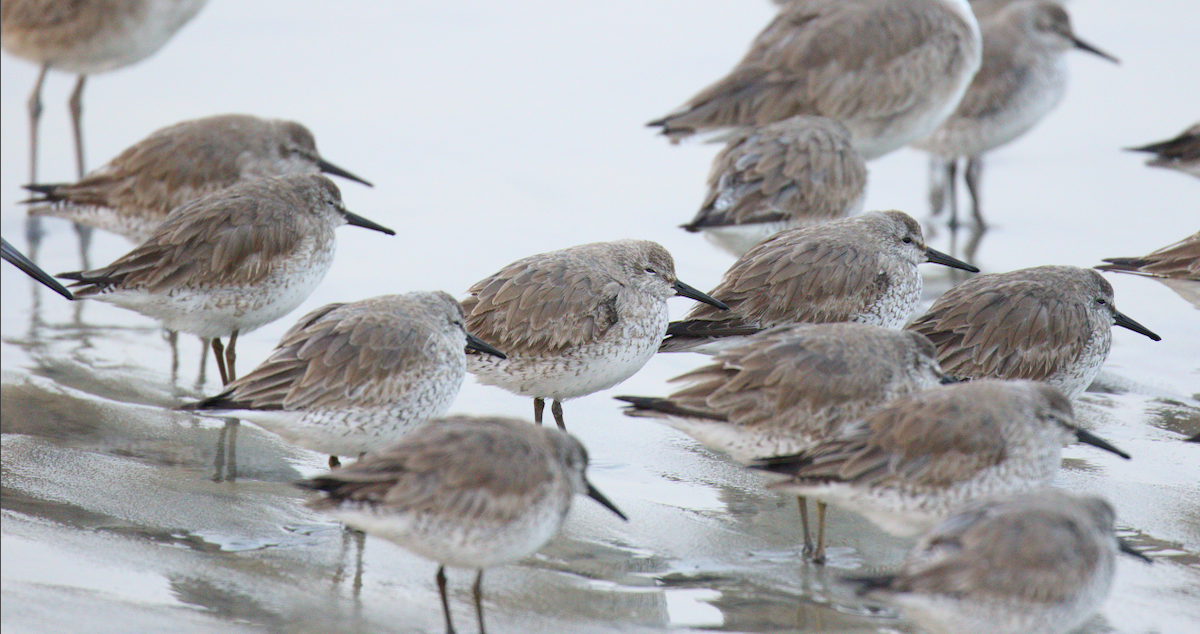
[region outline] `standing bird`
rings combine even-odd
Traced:
[[[565,429],[561,402],[612,387],[638,372],[655,353],[666,331],[669,318],[666,300],[678,294],[726,310],[726,305],[676,279],[672,256],[659,243],[643,240],[622,240],[581,245],[524,258],[472,286],[463,306],[467,314],[467,330],[505,352],[507,359],[473,354],[468,356],[467,368],[481,383],[497,386],[519,395],[534,397],[535,422],[541,423],[546,398],[553,399],[552,412],[559,427]]]
[[[136,243],[144,242],[172,210],[202,196],[251,178],[324,172],[366,184],[370,183],[321,158],[311,132],[301,124],[292,121],[263,119],[247,115],[219,115],[175,124],[161,129],[124,151],[106,165],[91,172],[74,184],[32,184],[25,187],[39,195],[25,202],[36,205],[29,210],[31,215],[56,217],[119,234]]]
[[[783,4],[778,15],[755,39],[743,60],[725,77],[699,93],[680,109],[650,124],[674,141],[703,131],[761,126],[802,114],[819,115],[840,121],[851,132],[853,144],[866,160],[876,158],[926,136],[953,111],[980,65],[981,45],[978,25],[965,0],[792,0]]]
[[[1099,497],[1079,496],[1053,489],[1043,490],[974,504],[940,523],[913,547],[900,570],[894,573],[858,575],[843,579],[862,595],[892,604],[923,629],[941,634],[1063,634],[1074,631],[1092,616],[1108,596],[1115,572],[1118,550],[1149,563],[1153,562],[1114,534],[1115,513],[1108,503]]]
[[[459,391],[465,375],[466,348],[504,358],[503,354],[464,331],[464,313],[458,301],[441,291],[382,296],[351,303],[328,304],[304,316],[284,336],[270,357],[252,372],[230,383],[223,392],[181,409],[245,419],[262,426],[303,447],[329,454],[331,467],[339,465],[338,455],[358,455],[374,448],[391,445],[416,426],[446,413]]]
[[[671,322],[660,352],[702,351],[719,338],[744,335],[777,325],[799,323],[859,322],[898,329],[913,311],[921,295],[923,282],[916,265],[929,261],[977,273],[979,269],[926,246],[919,223],[901,211],[867,213],[814,226],[782,231],[763,241],[735,262],[710,295],[729,306],[727,313],[696,306],[683,321]]]
[[[866,192],[867,170],[862,157],[852,146],[849,131],[835,120],[801,115],[737,134],[716,157],[708,180],[709,192],[696,218],[681,227],[690,232],[703,232],[708,240],[738,258],[762,240],[783,229],[808,226],[846,217],[861,211]]]
[[[51,68],[79,75],[69,102],[75,140],[78,177],[82,178],[85,170],[82,127],[82,93],[87,76],[128,66],[151,56],[203,7],[207,0],[5,0],[0,6],[0,31],[3,49],[13,55],[40,65],[41,70],[28,103],[30,118],[30,182],[37,183],[38,124],[42,108],[40,94],[46,75]]]
[[[534,553],[558,533],[576,494],[586,494],[625,521],[626,516],[588,481],[585,474],[589,456],[580,442],[569,434],[516,419],[454,417],[435,421],[414,431],[395,446],[368,454],[350,466],[298,483],[300,487],[325,492],[325,496],[309,501],[308,506],[330,514],[349,526],[383,538],[439,564],[436,577],[448,632],[454,632],[446,589],[445,566],[479,569],[473,588],[480,633],[484,631],[482,604],[482,576],[485,568],[516,562]]]
[[[319,174],[255,179],[213,193],[177,209],[142,245],[101,269],[61,274],[60,278],[76,280],[76,296],[109,302],[159,320],[165,328],[211,339],[223,384],[235,380],[235,345],[238,334],[258,328],[291,312],[310,295],[330,268],[335,250],[335,228],[346,223],[394,235],[393,231],[345,210],[338,187]],[[224,350],[219,338],[229,336],[228,350]]]
[[[5,261],[9,262],[35,280],[69,300],[75,299],[71,292],[63,286],[49,274],[43,270],[5,240],[0,237],[0,256]]]
[[[1147,165],[1175,170],[1200,178],[1200,123],[1196,123],[1173,139],[1128,149],[1155,154],[1152,158],[1147,161]]]
[[[931,134],[912,145],[930,153],[930,198],[934,216],[949,203],[951,227],[957,225],[956,179],[958,158],[966,158],[965,180],[972,199],[972,211],[978,226],[985,227],[980,204],[980,179],[983,168],[983,154],[1021,137],[1059,105],[1065,93],[1068,73],[1064,54],[1071,49],[1084,50],[1118,64],[1117,59],[1081,40],[1073,33],[1068,14],[1056,1],[1030,0],[1011,3],[980,21],[983,43],[983,63],[955,111]]]
[[[1158,341],[1162,338],[1115,309],[1112,286],[1097,271],[1069,266],[1042,266],[1009,272],[979,276],[952,287],[907,328],[927,336],[938,350],[938,360],[946,374],[959,379],[999,378],[1044,381],[1058,388],[1071,399],[1078,398],[1091,383],[1109,354],[1113,325],[1124,327]]]
[[[712,363],[671,380],[688,384],[667,398],[616,397],[631,404],[625,411],[627,416],[659,419],[712,449],[723,451],[742,463],[801,452],[895,398],[938,385],[946,380],[936,361],[936,350],[924,336],[865,324],[837,323],[781,326],[758,333],[717,352]],[[810,535],[806,500],[799,498],[806,550],[817,563],[824,560],[824,503],[818,502],[818,529],[815,549]]]
[[[983,380],[936,387],[896,399],[799,454],[771,458],[755,463],[754,468],[786,476],[785,480],[770,484],[768,488],[813,497],[861,514],[887,532],[901,537],[920,534],[976,500],[1048,487],[1061,468],[1062,446],[1078,440],[1129,459],[1129,455],[1076,425],[1071,404],[1059,390],[1042,382]]]

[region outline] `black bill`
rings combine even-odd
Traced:
[[[1119,59],[1099,49],[1076,37],[1072,37],[1072,40],[1076,48],[1091,53],[1116,64],[1120,63]]]
[[[321,172],[337,176],[363,184],[369,187],[373,187],[373,184],[323,159],[318,159],[318,167]]]
[[[676,281],[673,287],[677,294],[688,298],[708,304],[723,310],[729,310],[728,306],[722,302],[713,298],[706,294],[680,281]]]
[[[1137,322],[1118,311],[1114,311],[1115,325],[1120,326],[1146,336],[1154,341],[1161,341],[1161,337],[1143,326]]]
[[[69,300],[75,299],[72,293],[50,275],[35,264],[6,241],[0,238],[0,255],[2,259],[11,263],[31,277]]]
[[[395,235],[395,231],[362,217],[345,210],[341,210],[344,216],[349,225],[361,227],[381,232],[391,236]]]
[[[587,495],[615,514],[623,520],[628,521],[627,516],[622,512],[605,496],[589,482],[587,483]]]
[[[1131,459],[1130,455],[1112,445],[1112,444],[1085,430],[1076,429],[1076,437],[1079,442],[1091,445],[1113,453],[1125,459]]]
[[[980,271],[977,267],[964,262],[932,248],[926,248],[926,261],[976,273]]]
[[[469,333],[467,333],[467,340],[466,349],[480,352],[492,355],[502,359],[507,359],[506,355],[497,349]]]

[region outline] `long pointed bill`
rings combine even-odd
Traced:
[[[1153,559],[1135,548],[1127,541],[1118,537],[1117,539],[1119,550],[1122,552],[1142,560],[1146,563],[1150,564],[1154,563]]]
[[[1076,37],[1072,37],[1072,40],[1076,48],[1091,53],[1107,60],[1115,64],[1119,64],[1120,63],[1119,59],[1106,53],[1082,40]]]
[[[1125,459],[1131,459],[1130,455],[1112,445],[1112,444],[1085,430],[1076,429],[1076,437],[1079,442],[1097,447],[1115,454]]]
[[[471,334],[467,332],[467,342],[466,349],[481,352],[495,356],[501,359],[505,359],[508,357],[503,353],[495,348]]]
[[[395,236],[395,231],[378,224],[374,222],[345,210],[341,210],[344,216],[349,225],[361,227],[381,232],[391,236]]]
[[[50,275],[35,264],[6,241],[2,241],[0,248],[0,256],[24,272],[32,278],[58,293],[69,300],[75,299],[71,292],[64,287]]]
[[[927,261],[930,262],[947,266],[976,273],[980,271],[977,267],[959,260],[932,248],[927,248],[926,253]]]
[[[729,310],[728,306],[722,302],[713,298],[706,294],[680,281],[676,281],[673,287],[677,294],[688,298],[708,304],[723,310]]]
[[[1114,311],[1115,321],[1115,325],[1120,326],[1146,336],[1154,341],[1161,341],[1161,337],[1143,326],[1137,322],[1118,311]]]
[[[587,483],[587,495],[612,512],[625,521],[628,521],[627,516],[622,512],[605,496],[589,482]]]
[[[323,159],[318,159],[317,165],[321,172],[337,176],[363,184],[369,187],[373,187],[373,184]]]

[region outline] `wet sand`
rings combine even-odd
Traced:
[[[324,303],[439,287],[459,297],[470,284],[518,257],[584,242],[631,237],[659,240],[674,254],[680,279],[705,291],[733,260],[678,228],[698,206],[715,145],[672,146],[643,127],[731,68],[772,12],[770,3],[700,2],[415,6],[350,3],[333,13],[317,4],[219,3],[209,6],[155,57],[135,67],[89,80],[84,112],[89,165],[97,166],[161,125],[227,111],[291,118],[310,126],[325,157],[377,184],[375,190],[340,182],[349,209],[399,230],[395,238],[342,228],[334,268],[313,296],[293,314],[238,340],[242,372],[261,361],[299,315]],[[152,321],[101,303],[69,304],[5,265],[2,274],[2,624],[8,632],[435,632],[443,629],[432,564],[373,537],[362,542],[300,505],[305,495],[290,482],[323,470],[325,457],[287,445],[251,424],[231,425],[170,410],[219,386],[213,364],[198,387],[199,342],[181,335],[175,370],[170,346]],[[832,510],[830,560],[823,569],[802,562],[795,500],[765,491],[759,478],[667,427],[622,416],[613,394],[666,394],[668,379],[705,361],[699,355],[663,355],[618,388],[568,403],[569,424],[593,455],[592,480],[632,518],[624,524],[588,500],[578,499],[562,535],[531,560],[487,572],[485,607],[491,631],[586,632],[699,631],[912,632],[895,614],[865,605],[836,583],[837,575],[898,562],[910,542],[889,537],[848,513]],[[1118,149],[1168,137],[1195,121],[1200,59],[1192,55],[1192,3],[1180,0],[1131,9],[1113,0],[1069,4],[1078,35],[1123,59],[1119,68],[1080,54],[1069,57],[1073,78],[1064,105],[1026,138],[990,156],[984,187],[986,214],[995,223],[971,259],[987,272],[1051,263],[1091,266],[1105,257],[1144,254],[1197,231],[1200,180],[1142,166],[1142,157]],[[1200,310],[1158,281],[1111,273],[1118,308],[1164,337],[1160,344],[1119,328],[1102,376],[1076,405],[1082,424],[1134,455],[1130,462],[1086,447],[1071,446],[1058,485],[1110,498],[1117,509],[1121,534],[1157,558],[1153,567],[1122,557],[1111,597],[1084,633],[1185,633],[1200,621],[1200,446],[1180,441],[1200,431]],[[26,100],[37,70],[5,55],[0,61],[3,149],[0,153],[0,227],[23,250]],[[867,209],[897,208],[925,218],[925,156],[903,150],[871,164]],[[65,104],[73,80],[52,73],[45,94],[41,172],[48,183],[71,179],[74,167]],[[468,380],[453,411],[531,417],[530,401]],[[50,220],[38,261],[52,273],[79,268],[74,231]],[[449,572],[459,630],[473,631],[469,571]],[[123,239],[97,232],[91,261],[101,265],[131,248]],[[928,301],[951,284],[946,270],[926,264]],[[967,235],[952,241],[943,227],[930,246],[961,255]],[[680,317],[691,302],[677,299],[671,312]]]

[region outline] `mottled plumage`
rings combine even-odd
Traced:
[[[1109,593],[1115,570],[1118,549],[1150,562],[1146,556],[1132,549],[1114,534],[1115,513],[1109,503],[1098,497],[1083,497],[1052,489],[1046,489],[974,504],[953,515],[920,538],[897,573],[852,576],[844,580],[857,587],[860,594],[898,606],[907,618],[927,631],[942,634],[1063,634],[1074,631],[1098,609]]]
[[[1076,425],[1069,400],[1055,388],[1039,382],[982,380],[933,388],[898,398],[799,454],[768,459],[756,464],[758,468],[788,476],[770,487],[815,498],[858,512],[892,534],[911,535],[924,531],[973,500],[1048,486],[1060,469],[1062,445],[1077,440],[1129,457]]]
[[[87,76],[127,66],[152,55],[203,7],[207,0],[5,0],[0,6],[0,44],[6,52],[41,66],[41,71],[29,101],[31,139],[30,180],[37,183],[36,166],[38,138],[38,123],[42,107],[40,93],[47,73],[51,68],[79,75],[70,103],[75,136],[78,176],[83,177],[84,167],[81,120],[83,87]]]
[[[861,211],[866,190],[867,172],[865,162],[851,144],[849,131],[836,121],[822,117],[798,116],[737,134],[714,160],[708,183],[708,194],[695,218],[682,228],[692,232],[702,231],[712,243],[738,257],[765,238],[783,229],[807,226],[845,217]]]
[[[312,508],[324,511],[348,525],[393,542],[410,551],[440,563],[438,578],[448,630],[453,631],[445,588],[444,566],[480,569],[475,588],[476,605],[482,630],[481,582],[484,568],[511,563],[531,555],[558,533],[575,494],[586,494],[625,519],[624,515],[586,480],[587,452],[577,439],[565,433],[514,419],[457,417],[436,420],[411,432],[397,445],[368,454],[356,463],[298,484],[306,488],[323,491],[325,496],[308,502]]]
[[[723,451],[743,462],[799,452],[834,434],[844,424],[855,421],[892,399],[940,384],[943,377],[935,359],[935,348],[922,336],[865,324],[839,323],[780,326],[745,338],[718,351],[712,363],[671,380],[688,384],[667,398],[616,397],[632,404],[625,412],[628,416],[657,418],[716,450]],[[800,498],[805,544],[817,562],[824,559],[824,504],[818,503],[818,538],[815,548],[811,542],[805,500]]]
[[[302,125],[291,121],[263,119],[247,115],[221,115],[178,123],[156,131],[76,183],[26,186],[39,195],[26,202],[36,204],[29,214],[59,217],[119,234],[137,243],[146,240],[173,209],[215,191],[252,178],[326,172],[369,184],[319,157],[312,133]]]
[[[191,333],[213,341],[263,326],[294,310],[314,290],[332,263],[337,225],[352,224],[394,235],[393,231],[346,211],[337,186],[319,174],[258,179],[220,190],[181,207],[159,226],[148,240],[108,266],[93,270],[63,274],[58,277],[75,280],[76,297],[103,300],[159,320],[167,329]],[[225,362],[218,350],[218,365],[224,368]]]
[[[1047,381],[1072,399],[1080,396],[1094,378],[1110,351],[1113,324],[1134,330],[1157,341],[1161,338],[1115,309],[1112,286],[1096,271],[1069,266],[1043,266],[1004,273],[983,275],[954,286],[933,303],[928,312],[906,327],[929,338],[938,349],[938,360],[946,374],[961,379],[996,378]]]
[[[1175,138],[1129,149],[1133,151],[1147,152],[1156,155],[1147,161],[1147,165],[1176,170],[1200,178],[1200,122],[1183,131]]]
[[[1100,270],[1131,273],[1154,277],[1183,280],[1200,281],[1200,231],[1178,242],[1141,257],[1105,258],[1106,264],[1093,267]]]
[[[1057,1],[1023,0],[1010,3],[986,17],[979,17],[983,46],[982,64],[957,108],[933,133],[912,145],[931,153],[931,202],[935,216],[949,202],[952,224],[957,223],[955,189],[958,158],[966,158],[965,177],[973,202],[973,213],[978,224],[983,226],[979,190],[984,154],[1023,135],[1059,105],[1065,93],[1067,78],[1065,53],[1072,49],[1084,50],[1116,62],[1114,58],[1081,40],[1073,33],[1068,14]]]
[[[713,129],[761,126],[801,114],[818,115],[838,120],[850,130],[855,147],[869,161],[929,134],[954,108],[980,64],[980,37],[977,22],[964,0],[793,0],[782,5],[776,18],[756,37],[748,53],[728,75],[697,94],[684,107],[648,125],[661,127],[672,140]]]
[[[979,270],[926,246],[919,223],[901,211],[867,213],[810,227],[781,231],[753,248],[733,264],[710,295],[729,306],[729,310],[720,312],[698,305],[681,321],[671,323],[662,352],[703,349],[714,338],[743,335],[780,324],[854,321],[898,329],[917,305],[923,284],[916,265],[930,261],[971,271]]]
[[[535,398],[535,419],[540,422],[545,398],[555,399],[552,410],[559,425],[564,426],[560,402],[612,387],[636,373],[653,355],[666,331],[668,320],[667,298],[679,295],[724,306],[676,279],[672,257],[660,244],[643,240],[619,241],[587,244],[524,258],[472,286],[464,302],[468,331],[505,352],[507,359],[469,354],[467,368],[483,383]]]
[[[381,296],[347,304],[332,304],[313,310],[287,332],[269,358],[250,373],[232,382],[223,392],[183,409],[236,416],[256,423],[301,446],[333,455],[354,455],[394,443],[413,428],[446,413],[460,389],[465,373],[465,349],[469,347],[493,354],[497,352],[464,332],[462,308],[454,298],[440,291]]]

